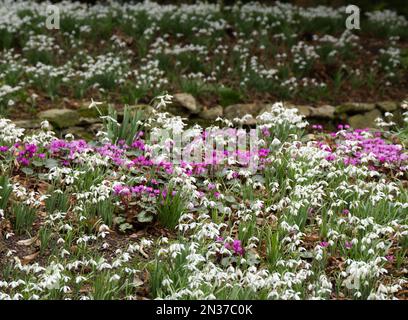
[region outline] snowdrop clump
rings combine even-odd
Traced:
[[[407,204],[408,194],[403,186],[407,179],[407,153],[405,147],[390,142],[388,133],[361,131],[342,126],[333,134],[319,130],[311,141],[304,130],[317,130],[307,124],[294,108],[286,108],[280,103],[272,105],[259,116],[258,134],[262,135],[262,147],[246,154],[260,162],[254,172],[241,163],[230,161],[228,153],[210,162],[172,162],[172,158],[157,157],[153,150],[163,148],[159,141],[149,140],[150,133],[163,128],[197,138],[203,138],[204,130],[196,125],[191,132],[180,117],[173,117],[160,110],[172,100],[170,94],[158,98],[150,116],[140,121],[132,139],[117,139],[111,131],[117,123],[113,116],[106,117],[104,132],[90,142],[69,138],[58,139],[48,128],[45,122],[38,131],[26,134],[5,118],[0,120],[0,156],[2,175],[0,180],[1,240],[5,247],[1,254],[2,265],[0,295],[2,299],[137,299],[141,297],[169,299],[398,299],[406,284],[403,275],[406,271]],[[182,149],[169,139],[167,149],[182,154]],[[236,132],[229,127],[227,143]],[[30,185],[23,176],[36,178]],[[101,104],[93,101],[91,107]]]
[[[345,8],[322,6],[304,8],[286,3],[262,4],[254,2],[227,6],[203,3],[176,5],[160,5],[154,2],[128,3],[124,5],[114,2],[91,5],[68,2],[59,2],[61,25],[58,35],[45,28],[47,2],[1,0],[0,17],[0,73],[1,85],[33,91],[40,98],[52,98],[84,99],[109,94],[113,100],[119,96],[128,103],[145,102],[164,91],[186,91],[198,96],[209,91],[224,104],[252,96],[267,98],[272,94],[275,102],[293,97],[315,102],[317,97],[327,99],[329,89],[334,86],[353,91],[367,85],[360,76],[370,73],[374,81],[381,83],[386,78],[387,89],[394,95],[394,88],[404,88],[404,44],[406,40],[406,19],[391,10],[368,12],[361,30],[368,33],[369,42],[365,43],[365,33],[361,36],[350,30],[344,30]],[[5,99],[0,96],[0,106],[2,114],[17,107],[35,108],[39,100],[28,99],[23,95],[14,95]],[[321,22],[325,20],[325,33],[321,32]],[[357,56],[368,57],[362,61]],[[112,18],[117,24],[113,29]],[[228,92],[235,98],[230,100]],[[343,90],[337,90],[340,97]],[[345,73],[352,75],[346,79]]]

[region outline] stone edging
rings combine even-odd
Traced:
[[[319,122],[317,121],[336,123],[348,123],[354,128],[358,128],[375,127],[375,118],[382,117],[388,112],[394,115],[393,121],[398,123],[400,121],[402,112],[402,101],[381,101],[376,103],[348,102],[336,106],[328,105],[324,105],[316,107],[308,105],[294,105],[290,103],[283,103],[288,108],[297,108],[301,114],[312,121]],[[253,119],[248,120],[246,124],[251,125],[256,123],[256,117],[272,104],[248,103],[230,105],[226,107],[216,106],[209,108],[201,106],[192,95],[185,93],[174,94],[173,102],[167,110],[173,114],[193,119],[192,120],[212,121],[220,117],[230,120],[237,118],[241,118],[247,114],[252,115]],[[78,133],[80,135],[100,129],[100,120],[97,113],[85,106],[77,110],[69,109],[51,109],[38,113],[38,119],[14,121],[19,126],[25,128],[35,128],[39,127],[42,120],[48,120],[57,129],[61,130],[70,128],[70,132]],[[147,105],[136,105],[135,108],[152,108]]]

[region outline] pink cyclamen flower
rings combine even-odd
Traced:
[[[216,188],[216,185],[212,183],[209,183],[208,186],[208,190],[212,190]]]
[[[388,260],[387,261],[391,263],[394,262],[395,258],[393,255],[388,255],[384,257]]]
[[[328,247],[329,245],[329,243],[325,241],[323,241],[319,243],[319,246],[322,247]]]

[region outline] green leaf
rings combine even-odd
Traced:
[[[44,164],[44,162],[39,160],[34,160],[33,159],[32,164],[37,167],[42,167]]]
[[[137,218],[139,222],[144,223],[151,222],[153,219],[153,217],[150,213],[149,215],[146,211],[142,211],[138,214]]]
[[[49,169],[53,168],[58,166],[58,161],[54,159],[47,159],[45,162],[45,167]]]
[[[126,230],[129,230],[133,228],[133,226],[132,225],[128,223],[123,223],[125,224],[121,224],[119,227],[119,230],[122,232],[126,232]]]
[[[25,173],[27,175],[32,175],[34,173],[33,169],[26,167],[22,168],[21,171]]]

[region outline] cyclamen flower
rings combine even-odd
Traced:
[[[30,159],[32,159],[35,155],[36,151],[37,153],[38,148],[36,145],[32,144],[25,144],[21,150],[17,153],[17,157],[16,158],[19,163],[24,166],[28,166],[30,163]]]
[[[396,258],[392,255],[388,255],[384,257],[386,258],[388,262],[393,263],[395,259]]]
[[[235,240],[231,243],[233,244],[227,242],[227,243],[224,244],[224,247],[229,250],[231,250],[235,253],[234,254],[243,256],[245,252],[244,248],[242,246],[241,240]],[[218,242],[224,242],[224,238],[222,237],[217,237],[216,240]]]
[[[212,190],[216,188],[215,184],[209,183],[208,186],[208,190]]]
[[[323,130],[323,126],[319,124],[315,124],[317,125],[312,125],[312,129],[318,130],[322,131],[320,130]]]
[[[265,127],[265,128],[262,129],[262,133],[265,137],[269,137],[271,135],[269,129]]]
[[[233,250],[235,254],[240,255],[244,255],[244,249],[242,247],[241,240],[234,240],[232,244],[226,243],[225,246],[227,249],[231,249]]]
[[[325,248],[323,247],[328,247],[329,245],[329,243],[325,241],[323,241],[319,243],[319,246]]]

